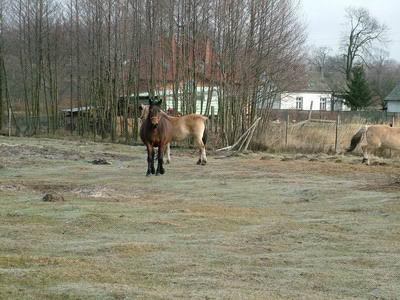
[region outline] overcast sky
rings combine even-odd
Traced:
[[[333,49],[332,54],[337,53],[339,48],[341,35],[344,31],[345,17],[345,8],[350,5],[356,7],[363,7],[368,9],[371,15],[377,19],[381,23],[386,24],[389,28],[389,32],[388,37],[390,41],[387,45],[387,50],[390,54],[390,57],[395,59],[400,63],[400,0],[310,0],[301,0],[301,4],[303,11],[303,17],[308,25],[308,41],[310,45],[321,46],[327,46]]]

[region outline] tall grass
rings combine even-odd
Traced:
[[[314,153],[334,153],[335,151],[336,123],[317,123],[311,122],[303,124],[290,124],[287,131],[287,145],[285,140],[286,130],[286,123],[270,123],[268,127],[263,130],[259,130],[258,134],[254,137],[253,149],[258,150],[265,150],[273,152],[280,152],[284,151],[289,152]],[[338,126],[338,152],[343,152],[349,147],[352,136],[366,123],[359,119],[354,119],[349,123],[343,123]]]

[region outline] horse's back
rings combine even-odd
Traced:
[[[202,137],[205,129],[205,124],[207,117],[197,114],[191,114],[183,116],[176,119],[173,125],[173,130],[174,140],[178,141],[186,138],[189,136],[196,137],[198,136]]]
[[[187,115],[186,121],[187,126],[193,131],[201,129],[204,129],[205,125],[205,123],[208,118],[202,115],[196,114],[190,114],[192,115]]]
[[[366,135],[367,143],[372,146],[400,150],[400,128],[396,128],[390,127],[386,125],[372,125],[367,128]]]

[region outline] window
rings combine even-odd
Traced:
[[[296,97],[296,109],[301,110],[303,109],[303,97]]]
[[[325,111],[326,109],[326,99],[325,97],[321,97],[320,100],[320,109],[321,111]]]

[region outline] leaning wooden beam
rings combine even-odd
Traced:
[[[336,123],[336,122],[335,120],[331,120],[315,119],[311,119],[307,121],[310,121],[308,122],[323,123]]]
[[[229,151],[234,150],[239,144],[239,151],[248,139],[250,135],[252,137],[254,133],[254,131],[258,123],[261,118],[259,117],[239,138],[234,144],[234,145],[226,147],[219,149],[216,150],[216,152],[225,151]]]
[[[239,144],[237,148],[238,148],[237,151],[240,151],[241,150],[243,146],[246,142],[252,131],[252,129],[256,128],[254,126],[253,128],[249,128],[249,130],[248,130],[246,135],[243,139],[241,143]]]
[[[245,132],[242,136],[241,135],[237,141],[236,141],[234,145],[229,146],[219,149],[216,150],[216,152],[227,150],[230,150],[238,145],[242,140],[248,133],[251,127]]]
[[[309,122],[309,120],[304,120],[306,121],[302,121],[291,125],[293,127],[297,127],[302,126]]]
[[[243,150],[243,151],[247,151],[249,145],[252,139],[256,128],[260,120],[260,118],[258,118],[255,123],[255,125],[252,130],[248,138],[245,146]]]

